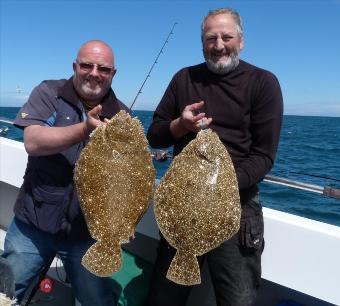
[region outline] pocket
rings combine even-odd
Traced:
[[[263,246],[263,240],[264,228],[263,217],[262,212],[253,216],[242,218],[241,217],[240,230],[240,244],[245,247],[257,249],[261,249]]]
[[[44,187],[37,185],[39,186],[33,186],[32,190],[32,194],[35,201],[34,201],[36,205],[43,204],[58,205],[62,205],[65,194],[65,188],[61,188],[59,189],[51,186],[51,187],[44,186]]]
[[[32,190],[32,195],[34,207],[33,207],[37,225],[39,229],[53,234],[57,232],[61,229],[62,225],[63,211],[63,204],[65,196],[66,195],[65,190],[47,190],[39,186],[35,186]]]

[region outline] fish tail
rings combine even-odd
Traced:
[[[195,285],[201,283],[200,272],[199,266],[195,255],[182,250],[177,250],[176,254],[171,263],[166,276],[168,279],[178,284],[185,285]]]
[[[103,277],[109,276],[116,272],[120,270],[122,265],[122,252],[119,242],[112,244],[112,241],[98,241],[89,248],[85,254],[82,259],[82,265],[89,271],[93,274],[98,276]]]

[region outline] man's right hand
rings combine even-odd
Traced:
[[[101,105],[98,105],[89,111],[87,115],[87,119],[84,123],[84,131],[85,137],[88,137],[95,128],[103,124],[104,123],[100,120],[99,115],[101,113],[102,107]]]
[[[180,117],[176,119],[171,122],[170,127],[171,132],[175,138],[179,138],[190,132],[198,133],[202,129],[204,129],[208,127],[212,121],[212,118],[207,118],[204,112],[200,112],[204,104],[204,101],[200,101],[200,102],[189,105],[185,107]]]

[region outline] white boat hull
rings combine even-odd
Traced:
[[[265,237],[266,245],[263,255],[263,274],[264,284],[261,290],[257,305],[274,305],[280,299],[294,296],[294,300],[305,305],[340,305],[340,296],[339,283],[340,267],[338,263],[340,256],[340,227],[335,226],[266,208],[263,208],[265,227]],[[0,249],[3,248],[5,230],[13,216],[13,205],[19,188],[22,183],[27,161],[27,156],[22,143],[0,137],[0,225],[3,229],[0,233]],[[127,249],[152,262],[156,255],[155,245],[158,237],[158,229],[154,217],[151,206],[137,227],[136,239],[132,243],[125,245]],[[195,288],[191,297],[190,305],[210,306],[215,305],[212,287],[207,276],[207,281],[200,287]],[[203,273],[208,273],[206,267]]]

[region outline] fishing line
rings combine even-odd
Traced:
[[[138,97],[142,92],[142,90],[149,77],[151,76],[151,73],[154,67],[158,62],[157,62],[165,47],[165,46],[169,41],[170,36],[173,35],[173,31],[175,27],[177,24],[177,22],[175,22],[172,27],[168,35],[159,52],[148,73],[141,86],[130,107],[130,111],[131,111]]]

